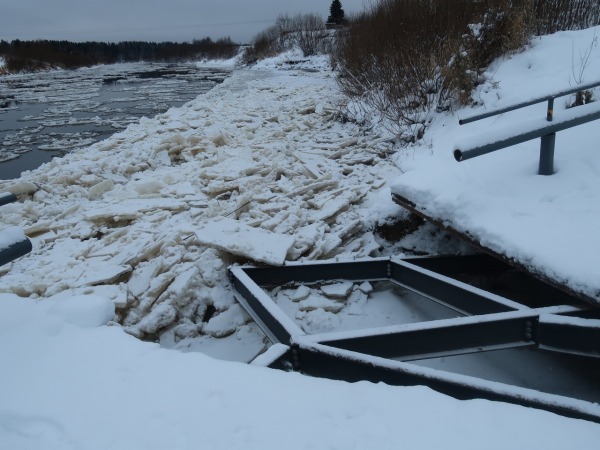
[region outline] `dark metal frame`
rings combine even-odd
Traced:
[[[542,394],[533,390],[430,369],[410,363],[415,360],[510,348],[529,347],[564,353],[571,353],[599,359],[600,320],[584,319],[592,308],[567,294],[558,293],[565,303],[551,306],[532,308],[429,270],[425,267],[452,266],[454,259],[433,258],[379,258],[346,262],[291,263],[281,267],[234,266],[229,269],[237,293],[236,297],[273,343],[285,346],[278,345],[271,358],[263,354],[260,364],[274,368],[299,371],[308,375],[353,381],[366,380],[394,385],[426,385],[436,390],[461,399],[482,398],[535,407],[571,417],[600,422],[600,411],[593,409],[588,402],[552,394]],[[387,281],[410,290],[456,311],[461,317],[365,330],[308,335],[282,311],[264,289],[294,283],[310,283],[331,281],[341,279],[355,281]]]

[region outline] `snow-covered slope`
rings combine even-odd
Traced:
[[[600,49],[598,45],[599,27],[579,32],[565,32],[535,40],[529,50],[498,62],[489,69],[489,81],[480,86],[476,95],[484,105],[477,108],[458,111],[455,117],[442,117],[427,134],[430,151],[413,150],[410,159],[398,154],[398,162],[406,172],[394,182],[394,191],[416,203],[419,209],[460,231],[470,233],[483,245],[600,302],[600,144],[599,121],[593,122],[556,133],[555,174],[548,176],[537,175],[540,143],[538,139],[459,163],[454,160],[452,153],[456,144],[473,136],[489,135],[537,116],[543,121],[546,114],[546,102],[467,125],[457,126],[460,117],[506,106],[576,86],[578,82],[589,83],[600,80]],[[563,97],[555,101],[555,118],[559,119],[574,97]],[[596,99],[600,96],[600,89],[596,89]]]

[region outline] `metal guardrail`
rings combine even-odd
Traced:
[[[522,131],[504,138],[466,148],[456,148],[453,153],[455,158],[459,162],[537,138],[541,138],[540,149],[540,157],[538,175],[552,175],[554,171],[554,153],[556,132],[595,120],[600,119],[600,108],[595,108],[590,111],[585,111],[549,125],[548,124],[538,125],[534,128],[527,131]],[[466,124],[512,111],[546,101],[548,102],[546,118],[546,122],[552,122],[554,118],[554,100],[560,97],[587,90],[600,86],[599,81],[560,91],[506,107],[467,117],[459,120],[460,125]]]
[[[32,243],[27,237],[23,236],[23,238],[10,243],[7,247],[0,248],[0,266],[4,265],[28,253],[32,250]],[[11,193],[0,194],[0,206],[2,206],[16,201],[17,197]],[[3,235],[0,232],[0,237]]]

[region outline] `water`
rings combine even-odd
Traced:
[[[228,71],[217,69],[198,68],[192,63],[169,64],[155,63],[128,63],[84,68],[72,71],[59,70],[39,73],[0,76],[0,179],[18,178],[23,171],[34,169],[57,156],[61,156],[76,148],[85,147],[127,127],[144,116],[152,117],[174,106],[179,106],[209,90],[228,76]]]

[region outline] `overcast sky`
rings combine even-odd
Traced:
[[[40,39],[82,41],[109,41],[113,42],[127,40],[164,41],[190,41],[208,36],[214,39],[229,36],[236,42],[246,43],[257,33],[272,24],[279,14],[315,13],[327,19],[331,0],[0,0],[0,39],[10,41],[14,39],[29,40]],[[341,0],[346,14],[361,11],[366,0]]]

